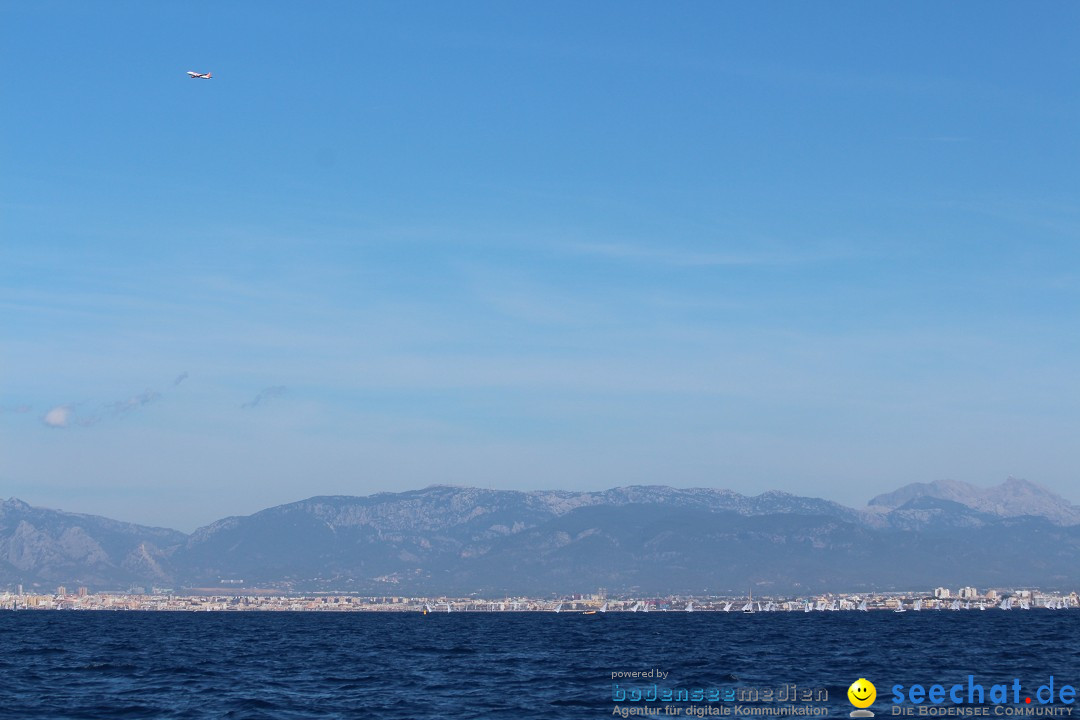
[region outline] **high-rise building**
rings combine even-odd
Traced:
[[[86,597],[88,594],[88,588],[85,586],[80,586],[77,591],[78,597]]]
[[[939,587],[934,590],[934,598],[945,599],[951,597],[951,591],[947,588]]]
[[[58,586],[56,593],[57,595],[62,597],[67,595],[66,587],[61,585],[62,586]]]

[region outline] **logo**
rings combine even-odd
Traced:
[[[860,678],[851,685],[848,690],[848,698],[852,705],[857,709],[850,713],[850,717],[874,717],[874,712],[865,709],[872,705],[876,698],[876,688],[872,683],[864,678]]]

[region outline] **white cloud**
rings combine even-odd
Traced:
[[[67,428],[72,412],[70,407],[66,406],[58,406],[48,411],[43,417],[43,421],[48,427],[55,428]]]

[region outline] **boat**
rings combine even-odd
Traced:
[[[685,612],[693,612],[694,610],[693,605],[693,601],[689,601],[685,609]]]
[[[921,598],[917,598],[913,604],[912,610],[916,612],[921,611],[922,607],[922,602]]]
[[[744,613],[754,613],[755,611],[753,606],[752,593],[752,588],[750,588],[748,596],[748,602],[743,606],[742,611]]]
[[[864,598],[859,604],[857,608],[857,610],[865,612],[868,611],[867,602]]]
[[[897,599],[897,608],[893,611],[899,613],[906,612],[906,608],[905,610],[902,599]]]
[[[560,613],[562,609],[563,603],[559,603],[555,606],[554,611],[556,613]]]

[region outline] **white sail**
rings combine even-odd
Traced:
[[[608,605],[606,602],[599,608],[599,612],[604,613],[608,612],[607,611]]]
[[[693,607],[693,602],[689,601],[685,609],[686,612],[693,612],[694,608]]]
[[[868,611],[867,602],[864,598],[859,604],[857,609],[860,611]]]
[[[556,613],[560,613],[562,609],[563,603],[559,603],[555,606],[554,611]]]
[[[920,611],[922,608],[922,602],[921,598],[917,598],[914,603],[912,609],[914,611]]]
[[[901,612],[906,612],[906,609],[904,608],[903,601],[899,599],[897,601],[897,607],[894,612],[900,613]]]

